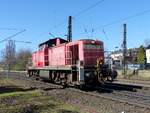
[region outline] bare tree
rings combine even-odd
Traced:
[[[7,68],[9,72],[10,68],[11,70],[13,66],[15,63],[15,61],[16,57],[15,59],[16,52],[15,47],[16,49],[15,42],[12,40],[8,40],[8,43],[7,41],[6,46],[2,53],[2,58],[3,56],[2,60],[4,63],[5,68],[4,66],[5,70]]]
[[[27,49],[21,49],[17,52],[16,59],[15,70],[26,70],[26,67],[30,58],[31,58],[32,53],[31,50]]]

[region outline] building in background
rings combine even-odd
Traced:
[[[150,65],[150,44],[146,49],[146,63]]]
[[[110,58],[112,62],[116,67],[117,68],[122,68],[122,64],[123,56],[123,52],[120,50],[116,51],[115,51],[110,54]]]
[[[111,52],[110,57],[110,58],[113,62],[117,69],[118,67],[118,69],[122,68],[123,58],[123,51],[121,50],[116,50],[118,51]],[[126,60],[128,65],[132,64],[136,64],[137,62],[137,60],[138,48],[132,48],[127,50]]]

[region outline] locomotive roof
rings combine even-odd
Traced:
[[[57,38],[50,39],[40,44],[39,45],[40,48],[41,46],[46,44],[47,46],[48,44],[48,48],[49,47],[53,46],[54,43],[56,46],[56,40],[59,39],[60,39],[60,44],[68,42],[68,41],[59,37],[55,37]]]
[[[81,39],[78,41],[95,41],[92,39]]]
[[[78,41],[98,41],[103,42],[100,40],[96,40],[98,39],[94,40],[96,39],[81,39]]]

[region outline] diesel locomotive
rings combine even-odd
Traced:
[[[117,73],[115,69],[110,69],[104,62],[104,46],[102,41],[89,39],[83,39],[76,41],[70,41],[62,39],[63,38],[55,37],[57,38],[50,39],[43,43],[39,44],[39,49],[35,52],[32,55],[32,65],[28,67],[27,72],[28,70],[28,76],[30,77],[34,77],[37,79],[46,79],[54,83],[58,83],[64,85],[64,86],[69,85],[74,85],[81,86],[89,84],[93,84],[102,83],[108,80],[111,81],[117,77]]]

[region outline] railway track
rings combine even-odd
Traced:
[[[128,103],[133,103],[131,104],[137,105],[142,107],[143,105],[143,107],[150,108],[150,96],[137,91],[137,89],[142,89],[142,87],[140,86],[130,85],[128,85],[124,84],[126,85],[120,84],[122,85],[111,83],[106,83],[105,85],[105,89],[106,87],[108,91],[110,89],[112,93],[110,94],[112,95],[106,94],[104,95],[109,96],[113,96],[111,97],[115,98],[119,100],[122,100]]]
[[[123,99],[128,101],[133,100],[131,101],[137,104],[140,104],[140,106],[143,105],[141,106],[145,105],[143,106],[148,106],[149,109],[150,107],[150,96],[148,95],[140,94],[133,92],[135,93],[128,92],[124,91],[126,92],[113,92],[113,94],[116,94],[117,99],[119,94],[120,96],[118,97],[121,97],[122,94]]]
[[[138,92],[136,92],[136,88],[141,88],[139,87],[127,87],[127,85],[123,86],[124,85],[116,86],[116,84],[107,83],[103,85],[98,87],[94,87],[93,89],[90,88],[90,90],[89,89],[83,90],[78,89],[69,87],[69,88],[64,89],[67,90],[72,91],[80,93],[87,95],[94,96],[100,98],[107,99],[109,100],[118,102],[123,103],[137,107],[146,108],[146,109],[150,109],[150,96],[148,95],[143,94]],[[63,87],[59,85],[49,83],[40,81],[36,81],[32,79],[30,79],[24,76],[17,75],[17,73],[11,73],[11,76],[9,76],[10,78],[19,79],[25,80],[30,82],[35,83],[35,87],[33,84],[33,88],[36,87],[34,88],[42,89],[42,90],[46,91],[50,89],[62,89]]]
[[[88,90],[82,91],[83,90],[74,89],[72,88],[71,90],[81,93],[86,94],[93,96],[95,96],[101,98],[108,99],[114,101],[120,102],[121,103],[125,103],[133,106],[138,107],[149,109],[150,109],[150,96],[142,93],[137,92],[136,89],[142,89],[142,87],[141,86],[129,85],[118,84],[110,83],[105,83],[107,84],[103,84],[103,85],[98,87],[94,87],[95,91],[89,92]]]
[[[122,103],[128,104],[133,106],[138,107],[149,109],[150,109],[150,97],[149,95],[139,94],[138,94],[134,92],[129,92],[127,91],[123,92],[115,91],[111,89],[107,88],[100,87],[95,89],[97,89],[97,91],[95,91],[89,92],[77,89],[71,88],[69,88],[69,90],[81,93],[88,95],[93,96],[100,98],[108,99],[109,100],[116,101]],[[110,93],[105,93],[99,92],[99,90],[103,91],[112,92]]]
[[[135,79],[129,79],[117,78],[118,79],[114,82],[117,83],[123,83],[132,84],[136,84],[139,85],[137,84],[145,86],[150,86],[150,84],[149,80],[145,80]]]

